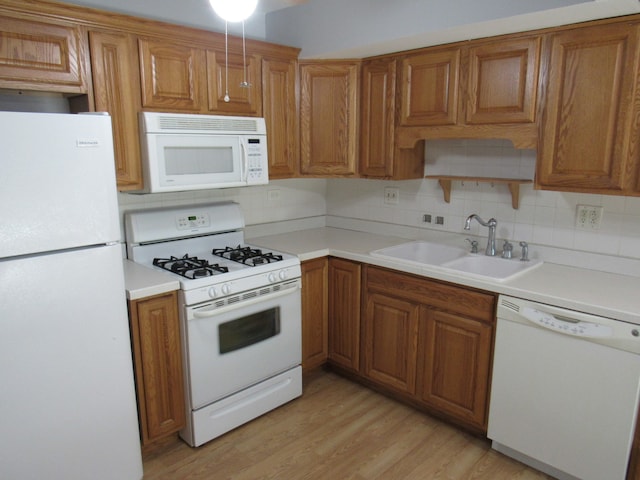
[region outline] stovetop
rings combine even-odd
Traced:
[[[128,259],[148,267],[162,271],[179,279],[183,298],[187,305],[223,297],[300,277],[300,261],[296,256],[245,244],[243,230],[244,220],[237,204],[230,202],[217,204],[201,205],[131,212],[125,215]]]

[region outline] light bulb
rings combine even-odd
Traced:
[[[228,22],[238,22],[243,21],[253,14],[257,6],[258,0],[209,0],[210,3],[215,13]]]

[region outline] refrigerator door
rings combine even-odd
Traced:
[[[111,119],[109,115],[86,115],[10,112],[0,112],[0,206],[0,258],[120,241],[120,228],[118,219]]]
[[[119,244],[0,261],[0,433],[0,479],[98,480],[137,480],[142,478],[142,468],[121,252]]]

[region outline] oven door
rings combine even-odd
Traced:
[[[301,282],[299,278],[291,281],[243,293],[219,302],[214,301],[186,308],[186,351],[191,409],[195,410],[301,364]]]

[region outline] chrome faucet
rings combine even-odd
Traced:
[[[489,256],[496,256],[496,250],[495,239],[497,224],[497,220],[494,218],[489,219],[489,221],[485,222],[476,214],[473,214],[466,218],[464,229],[469,231],[470,229],[471,220],[476,219],[480,225],[488,227],[489,231],[488,240],[486,249],[485,254]]]

